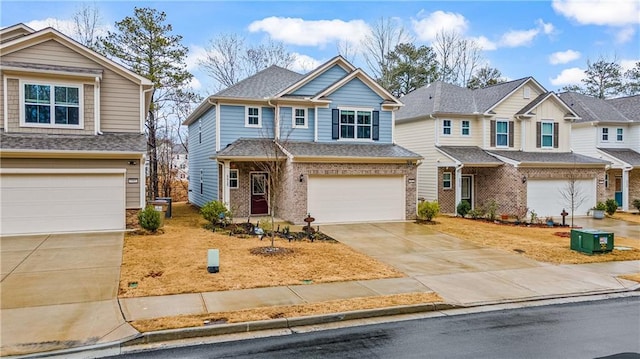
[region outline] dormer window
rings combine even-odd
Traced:
[[[82,91],[82,86],[55,84],[30,83],[24,82],[21,87],[22,114],[21,119],[21,125],[29,127],[83,128],[81,105]]]

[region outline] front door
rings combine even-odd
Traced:
[[[467,201],[471,206],[471,208],[474,208],[473,199],[473,177],[471,176],[463,176],[465,175],[461,176],[461,200],[463,201]]]
[[[268,199],[268,190],[267,173],[251,173],[251,215],[263,215],[268,214],[269,210]]]
[[[618,207],[622,207],[622,177],[620,176],[616,176],[614,186],[615,184],[615,199],[618,205]]]

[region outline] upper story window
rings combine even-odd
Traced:
[[[379,112],[374,110],[346,108],[347,109],[332,109],[332,139],[376,140],[379,140]]]
[[[82,89],[80,86],[51,84],[27,83],[23,83],[21,100],[23,104],[24,115],[22,125],[26,126],[45,127],[72,128],[82,128],[82,113],[80,100],[82,96]]]
[[[508,121],[496,121],[496,146],[499,147],[507,147],[509,143],[509,138]]]
[[[198,131],[199,143],[202,143],[202,126],[201,119],[199,119],[198,122]]]
[[[451,133],[451,120],[443,120],[443,134],[446,135],[450,135]]]
[[[544,148],[553,148],[554,144],[554,123],[552,122],[545,122],[541,123],[541,147]]]
[[[237,189],[238,187],[238,169],[230,169],[229,172],[229,188],[233,189]]]
[[[623,128],[617,128],[616,137],[616,141],[623,141]]]
[[[602,141],[608,141],[609,139],[609,133],[608,128],[602,128]]]
[[[261,123],[260,108],[258,107],[246,107],[246,115],[245,126],[250,127],[261,127]]]
[[[470,134],[470,121],[466,120],[463,120],[461,124],[461,135],[465,136],[469,136]]]
[[[294,108],[293,111],[293,128],[306,128],[308,127],[307,122],[307,113],[306,109],[302,108]]]

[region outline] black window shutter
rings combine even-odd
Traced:
[[[372,128],[372,139],[375,140],[379,140],[379,111],[373,111]]]
[[[553,125],[554,143],[554,148],[558,148],[559,146],[559,124],[554,122]]]
[[[541,148],[541,122],[537,122],[536,125],[536,146],[537,148]]]
[[[339,139],[339,109],[332,109],[332,139]]]
[[[514,147],[514,121],[509,121],[508,125],[509,137],[509,147]]]
[[[491,138],[490,141],[490,145],[491,147],[495,147],[496,145],[496,122],[495,120],[491,120],[490,129],[490,134]]]

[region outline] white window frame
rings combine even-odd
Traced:
[[[19,85],[20,109],[19,113],[20,119],[20,127],[46,128],[69,129],[84,129],[84,83],[74,83],[55,81],[42,81],[20,80]],[[26,122],[25,100],[24,85],[32,85],[47,86],[51,87],[50,102],[50,123],[34,123]],[[55,87],[61,87],[74,88],[78,89],[78,115],[79,119],[77,124],[67,125],[69,124],[55,124]]]
[[[442,135],[447,136],[451,135],[452,131],[452,120],[444,119],[443,118],[442,125]],[[448,122],[448,126],[447,124]],[[447,132],[448,130],[448,134]]]
[[[624,133],[623,128],[617,128],[616,131],[616,141],[619,142],[623,142],[624,140]]]
[[[292,128],[304,128],[304,129],[308,128],[308,112],[309,112],[307,108],[303,108],[297,107],[299,108],[292,108]],[[295,112],[299,110],[304,112],[303,118],[304,120],[304,124],[300,125],[297,124],[297,118],[299,118]]]
[[[448,190],[452,189],[452,172],[443,172],[442,181],[442,185],[444,190]],[[448,183],[449,183],[447,187],[444,183],[448,181]],[[444,179],[448,176],[448,180]]]
[[[509,121],[507,120],[496,120],[495,127],[496,125],[495,132],[495,143],[497,148],[505,148],[509,147]],[[501,122],[506,124],[506,132],[498,132],[498,126]],[[502,145],[499,144],[498,137],[500,135],[505,135],[506,137],[506,144]]]
[[[601,133],[601,141],[604,142],[608,142],[609,140],[609,128],[605,127],[603,127]]]
[[[552,121],[541,121],[540,132],[540,147],[549,149],[550,148],[554,148],[554,122]],[[551,133],[549,134],[545,134],[544,131],[545,124],[547,125],[551,125]],[[549,145],[545,145],[544,142],[544,138],[550,136],[551,140],[551,144]]]
[[[235,189],[239,188],[239,173],[238,169],[229,169],[229,188],[231,189]],[[231,183],[234,183],[231,181],[235,181],[235,186]],[[235,174],[235,177],[232,175]]]
[[[527,86],[526,85],[523,89],[523,98],[526,99],[530,99],[531,95],[531,89]]]
[[[461,135],[464,136],[469,136],[471,135],[470,126],[470,121],[468,120],[462,120],[461,123]],[[466,128],[467,132],[466,135],[464,132]],[[465,125],[466,122],[466,127]]]
[[[605,175],[605,188],[609,188],[609,175],[607,172]]]
[[[361,141],[368,142],[373,141],[373,116],[374,108],[364,108],[338,107],[339,113],[339,140],[346,141]],[[369,138],[357,138],[358,132],[358,112],[369,112],[370,123],[368,125],[370,129],[369,132]],[[342,137],[342,127],[343,129],[342,117],[343,111],[354,111],[354,124],[344,124],[344,126],[352,126],[354,129],[354,138],[346,137]],[[367,125],[361,125],[362,128]]]
[[[262,107],[256,106],[245,106],[245,127],[260,128],[262,127],[261,108]],[[258,109],[257,118],[258,123],[256,124],[250,124],[249,121],[249,117],[250,117],[249,113],[250,109]],[[251,117],[255,117],[255,115],[251,115]]]

